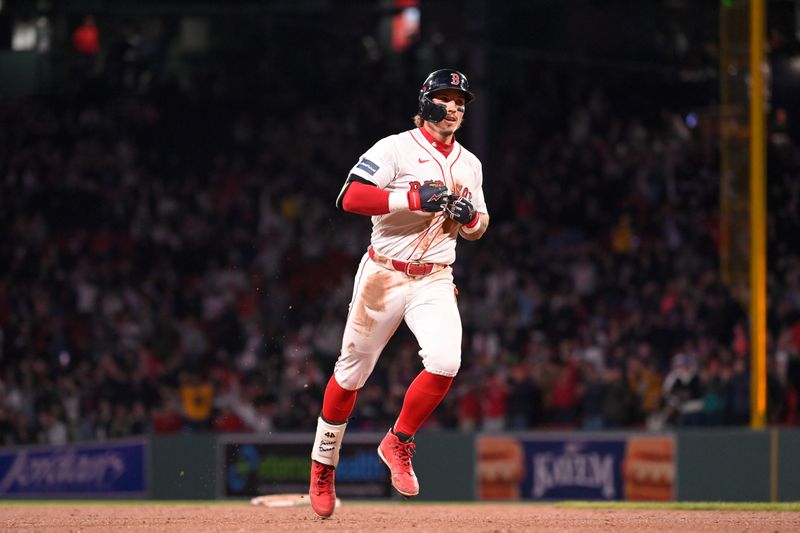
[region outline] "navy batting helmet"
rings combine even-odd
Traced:
[[[466,103],[470,103],[474,98],[474,94],[469,89],[469,84],[466,76],[457,70],[451,69],[441,69],[430,73],[424,82],[420,90],[419,97],[419,113],[423,120],[434,122],[440,122],[446,115],[446,108],[440,104],[434,104],[430,96],[434,92],[447,89],[454,89],[460,91],[464,96]]]

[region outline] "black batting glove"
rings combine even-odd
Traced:
[[[475,208],[470,201],[457,195],[449,195],[449,200],[445,209],[446,212],[449,217],[460,224],[466,225],[474,221],[478,214]]]
[[[409,209],[413,211],[420,210],[427,212],[439,212],[443,210],[448,201],[447,187],[440,181],[437,182],[427,181],[421,185],[417,182],[411,183],[411,189],[408,193],[408,197]]]

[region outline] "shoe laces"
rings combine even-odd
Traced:
[[[415,444],[412,442],[403,442],[398,440],[394,447],[398,458],[403,466],[407,467],[411,467],[411,459],[415,453]]]
[[[325,492],[329,490],[330,486],[330,474],[334,469],[330,467],[321,463],[314,463],[315,475],[318,492]]]

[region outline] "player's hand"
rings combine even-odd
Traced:
[[[447,204],[445,208],[447,216],[462,225],[466,225],[474,221],[478,214],[475,208],[470,201],[457,195],[449,195]]]
[[[439,212],[443,210],[448,201],[447,187],[440,181],[437,182],[427,181],[421,185],[415,181],[411,185],[411,189],[408,194],[409,209],[413,211],[420,210],[427,212]]]

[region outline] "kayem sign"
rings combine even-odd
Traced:
[[[528,436],[481,436],[478,440],[478,491],[480,499],[495,500],[515,500],[520,499],[543,500],[582,499],[595,500],[672,500],[674,496],[674,439],[670,436],[639,437],[622,435],[605,437],[561,434],[550,438],[539,438]]]
[[[597,499],[614,500],[622,498],[622,483],[619,466],[623,458],[625,445],[624,441],[523,441],[528,467],[528,475],[522,480],[521,493],[531,499]]]

